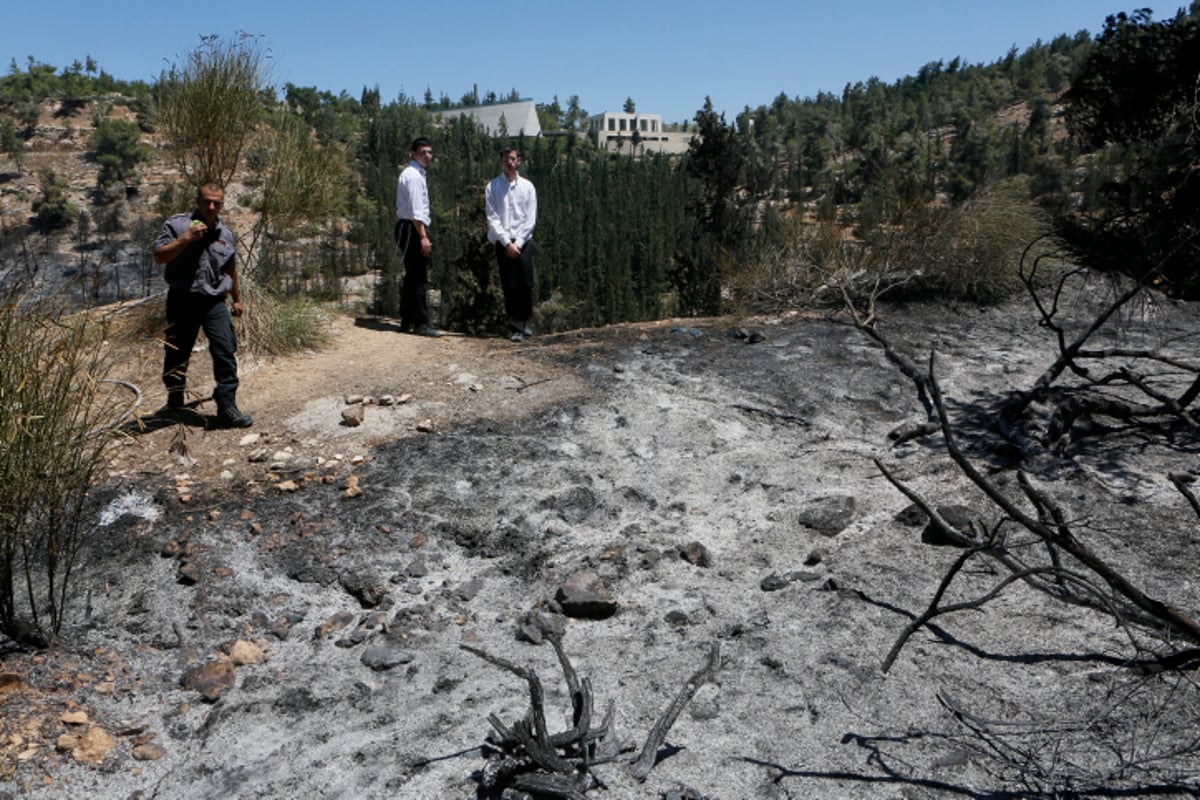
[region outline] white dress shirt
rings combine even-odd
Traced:
[[[411,161],[406,168],[402,170],[398,178],[396,200],[396,218],[420,221],[427,227],[431,225],[430,205],[425,170],[417,161]]]
[[[536,222],[537,210],[536,190],[532,182],[518,175],[515,181],[511,182],[502,174],[489,182],[485,192],[485,201],[488,232],[488,240],[506,246],[512,242],[522,249],[532,236]]]

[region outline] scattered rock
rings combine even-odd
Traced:
[[[275,488],[281,492],[290,493],[296,492],[299,488],[299,484],[295,480],[288,479],[275,484]]]
[[[915,527],[924,525],[928,523],[928,515],[917,504],[913,503],[907,506],[895,515],[894,519],[901,524],[910,527]]]
[[[536,609],[532,609],[526,613],[517,630],[517,639],[540,645],[544,642],[546,634],[551,633],[561,636],[566,632],[566,619],[561,615],[547,612]]]
[[[772,573],[760,580],[760,589],[765,592],[770,592],[782,590],[789,585],[789,581],[776,573]]]
[[[679,627],[690,625],[690,620],[685,612],[677,609],[669,612],[664,617],[665,621],[672,625]]]
[[[363,491],[359,485],[359,478],[355,475],[351,475],[347,477],[342,496],[348,499],[352,499],[361,496]]]
[[[937,512],[949,525],[969,536],[971,523],[977,520],[977,516],[969,507],[962,505],[937,506]],[[937,546],[964,547],[964,545],[948,537],[930,521],[926,525],[921,534],[921,541],[926,544]]]
[[[566,615],[573,618],[594,619],[604,619],[613,615],[617,609],[617,603],[599,575],[591,571],[585,571],[568,578],[557,590],[555,599]]]
[[[86,725],[89,721],[88,714],[83,710],[65,712],[60,718],[60,722],[69,725]]]
[[[423,420],[416,425],[416,430],[421,433],[433,433],[435,430],[432,420],[427,418]]]
[[[229,656],[235,666],[262,664],[265,660],[265,650],[257,644],[244,640],[239,639],[229,648]]]
[[[20,690],[23,686],[23,682],[20,675],[13,673],[0,673],[0,695],[4,695],[14,693]]]
[[[833,496],[810,501],[798,517],[800,523],[824,536],[832,538],[842,532],[857,516],[856,499],[851,496]]]
[[[886,436],[896,444],[900,444],[909,440],[929,435],[939,431],[940,427],[935,423],[926,421],[926,422],[909,421],[898,426],[891,430]]]
[[[74,746],[70,749],[72,758],[77,762],[92,765],[100,764],[105,758],[116,746],[116,740],[102,728],[98,726],[92,726],[81,736],[75,738]]]
[[[177,583],[186,586],[191,586],[197,584],[202,576],[202,571],[197,563],[190,561],[184,561],[179,564],[177,569],[176,578]]]
[[[756,344],[766,340],[765,333],[755,329],[747,329],[738,327],[732,330],[730,334],[733,338],[743,341],[749,344]]]
[[[713,683],[708,683],[698,688],[688,707],[688,714],[693,720],[703,721],[715,719],[720,715],[719,695],[721,690]]]
[[[382,583],[368,575],[353,573],[343,573],[339,579],[342,588],[357,600],[363,608],[367,609],[379,607],[388,598],[388,590]]]
[[[710,567],[712,563],[708,552],[704,545],[697,541],[695,541],[680,547],[678,552],[681,559],[696,566],[704,568]]]
[[[327,638],[330,634],[351,624],[354,620],[355,616],[352,612],[346,611],[342,611],[335,614],[315,629],[314,639],[322,639]]]
[[[349,427],[357,427],[361,425],[364,419],[365,413],[365,406],[360,403],[344,408],[341,413],[342,420],[343,424]]]
[[[212,660],[204,663],[187,670],[181,678],[180,684],[183,688],[198,692],[205,702],[212,703],[219,699],[226,690],[234,686],[236,681],[235,668],[232,662],[225,660]]]
[[[459,586],[454,593],[461,601],[468,602],[476,597],[481,590],[483,586],[482,580],[475,578],[468,582]]]
[[[365,649],[361,657],[361,663],[375,671],[385,671],[414,660],[414,656],[411,652],[401,648],[399,644],[384,637],[377,640]]]
[[[131,754],[134,759],[140,761],[154,761],[159,759],[166,754],[165,748],[156,744],[149,743],[138,745],[134,747]]]

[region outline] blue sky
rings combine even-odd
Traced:
[[[588,113],[619,110],[628,96],[642,113],[660,113],[669,122],[690,119],[708,96],[731,120],[743,107],[767,104],[782,92],[791,97],[808,97],[875,76],[889,83],[917,71],[924,63],[960,57],[969,63],[993,62],[1014,45],[1020,50],[1063,33],[1100,32],[1107,14],[1150,5],[1157,19],[1172,16],[1185,0],[1157,6],[1145,0],[1122,6],[1118,0],[841,0],[740,0],[681,2],[542,0],[488,2],[445,0],[421,6],[414,2],[266,0],[175,2],[53,0],[26,4],[0,28],[0,56],[24,69],[27,55],[61,68],[90,54],[103,69],[118,78],[151,80],[169,63],[180,60],[206,34],[256,33],[270,52],[271,80],[359,96],[363,86],[378,86],[386,102],[403,93],[421,98],[427,87],[456,101],[473,87],[503,95],[514,89],[540,103],[577,94]]]

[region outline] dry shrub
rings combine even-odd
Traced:
[[[67,315],[59,303],[31,299],[19,290],[8,289],[0,297],[0,561],[0,627],[15,638],[57,633],[62,623],[74,566],[93,529],[85,520],[85,504],[94,478],[106,461],[106,453],[115,436],[116,426],[135,408],[137,393],[106,379],[114,363],[104,342],[104,327],[87,314]]]
[[[1045,220],[1029,198],[1026,179],[1015,179],[998,183],[981,190],[960,206],[949,208],[927,206],[907,214],[902,228],[874,245],[880,252],[875,262],[911,275],[913,279],[907,283],[909,292],[985,303],[996,302],[1013,294],[1021,285],[1019,274],[1021,256],[1027,245],[1045,233]]]
[[[321,348],[329,339],[330,310],[319,302],[303,296],[282,297],[263,289],[256,284],[244,282],[240,288],[246,312],[237,325],[240,346],[253,353],[279,355],[305,350]]]
[[[895,298],[949,298],[982,303],[997,302],[1021,288],[1019,268],[1023,251],[1046,232],[1044,217],[1029,199],[1025,179],[1013,179],[982,189],[964,204],[954,207],[923,205],[908,210],[898,224],[880,226],[861,239],[851,235],[850,230],[830,220],[798,225],[787,236],[788,245],[781,245],[724,274],[723,301],[728,309],[745,313],[770,313],[801,306],[843,303],[843,290],[853,298],[887,296]]]

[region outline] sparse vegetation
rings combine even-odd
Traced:
[[[63,228],[76,221],[79,213],[79,208],[69,201],[66,194],[66,181],[51,168],[45,167],[39,174],[41,196],[32,204],[33,218],[36,225],[44,230],[53,230]]]
[[[236,173],[244,152],[263,117],[266,99],[272,92],[266,76],[266,60],[259,40],[252,36],[242,35],[231,42],[216,36],[203,36],[200,45],[163,73],[154,87],[154,119],[171,146],[176,165],[193,185],[210,180],[227,185]]]
[[[101,343],[101,330],[85,315],[66,315],[62,303],[31,299],[18,288],[7,288],[0,297],[0,562],[0,628],[13,639],[39,641],[60,631],[72,593],[74,569],[93,529],[85,510],[89,493],[113,438],[115,427],[132,408],[136,395],[106,380],[111,366],[108,350]]]
[[[102,192],[118,191],[123,195],[126,188],[135,187],[141,182],[137,171],[138,167],[150,157],[147,149],[139,144],[140,130],[136,124],[121,119],[100,119],[95,124],[89,143],[100,169],[97,179],[98,186]]]

